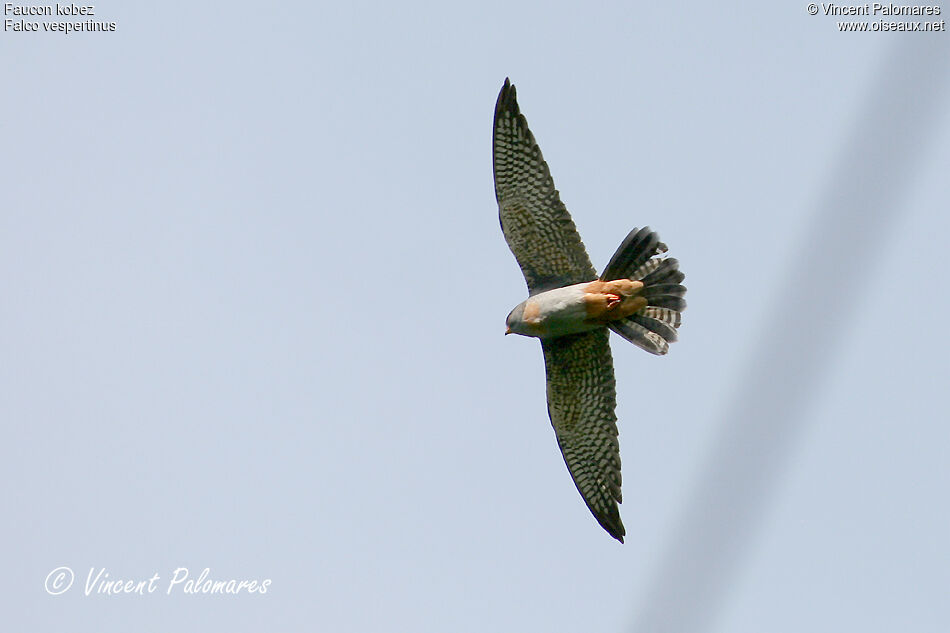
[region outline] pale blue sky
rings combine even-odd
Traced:
[[[768,331],[779,302],[816,328],[836,323],[839,343],[818,354],[789,445],[739,438],[734,462],[754,448],[769,474],[765,501],[757,505],[712,605],[673,601],[670,613],[696,613],[707,632],[947,631],[950,554],[947,295],[950,138],[945,93],[948,34],[839,34],[832,18],[808,15],[805,3],[650,6],[491,2],[455,7],[433,3],[304,4],[123,2],[96,5],[98,18],[118,23],[115,34],[0,33],[5,89],[0,108],[2,207],[0,218],[0,408],[8,434],[3,449],[5,571],[0,585],[11,631],[127,631],[630,631],[648,615],[678,536],[732,408],[783,333]],[[546,415],[542,358],[536,341],[502,336],[505,316],[525,295],[523,280],[498,226],[491,176],[490,133],[495,97],[508,75],[597,268],[634,225],[657,229],[685,271],[689,305],[678,344],[660,359],[614,338],[627,543],[621,546],[598,527],[570,482]],[[272,579],[264,596],[83,596],[88,569],[105,567],[114,578],[167,580],[180,565],[222,579]],[[895,183],[872,235],[860,210],[844,219],[850,225],[811,288],[785,287],[813,243],[839,192],[872,191],[872,206]],[[888,100],[875,91],[891,59],[900,59],[915,82]],[[42,588],[47,573],[61,565],[77,572],[73,589],[55,598]],[[873,112],[909,112],[932,102],[940,115],[889,118],[875,128]],[[809,299],[838,287],[848,296],[829,314]],[[808,383],[799,368],[773,369],[777,385]],[[902,162],[882,173],[859,170],[895,156]],[[739,506],[720,508],[722,516],[747,517]],[[909,151],[894,147],[900,138],[919,139]]]

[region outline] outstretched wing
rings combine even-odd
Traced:
[[[575,226],[554,185],[549,169],[517,103],[515,87],[506,79],[497,101],[494,116],[493,159],[495,187],[501,225],[507,242],[522,270],[531,294],[554,288],[592,280],[597,276]]]
[[[615,381],[607,330],[604,328],[586,333],[542,340],[547,380],[548,411],[563,457],[578,490],[596,519],[607,532],[622,542],[625,531],[619,515],[618,504],[621,500],[621,467],[615,409],[616,402]]]

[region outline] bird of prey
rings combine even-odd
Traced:
[[[663,257],[667,248],[648,227],[631,230],[598,278],[569,213],[561,200],[540,150],[517,103],[515,87],[506,79],[496,102],[493,131],[494,182],[501,226],[506,240],[526,279],[529,298],[514,308],[506,319],[507,332],[540,338],[545,363],[548,411],[563,457],[576,486],[596,520],[612,536],[622,543],[625,532],[617,506],[621,501],[621,468],[615,410],[617,396],[607,329],[652,354],[663,355],[676,338],[685,304],[683,278],[676,259]]]

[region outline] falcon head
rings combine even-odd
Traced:
[[[506,319],[506,335],[514,333],[521,334],[525,325],[523,318],[525,305],[523,301],[510,312]]]
[[[541,337],[547,334],[547,330],[540,312],[541,309],[536,300],[529,298],[518,305],[511,311],[506,320],[506,334],[512,333],[530,337]]]

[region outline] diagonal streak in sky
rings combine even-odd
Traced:
[[[822,307],[810,313],[790,310],[782,297],[770,309],[750,360],[720,418],[717,434],[677,517],[635,613],[632,630],[641,633],[693,633],[711,629],[772,506],[771,497],[807,428],[809,408],[828,373],[866,285],[883,261],[874,254],[887,239],[888,227],[898,216],[947,110],[945,103],[950,63],[950,42],[941,33],[902,38],[880,68],[838,158],[817,196],[816,213],[801,245],[790,264],[781,287],[795,289],[797,305]]]

